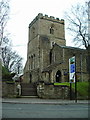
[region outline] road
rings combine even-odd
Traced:
[[[45,104],[19,104],[7,103],[3,103],[2,108],[2,114],[3,118],[88,118],[88,104],[75,104],[61,105]]]

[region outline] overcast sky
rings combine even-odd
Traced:
[[[49,16],[55,16],[53,17],[63,19],[64,17],[64,12],[68,10],[69,8],[70,10],[71,5],[73,5],[77,3],[81,3],[86,1],[84,0],[11,0],[10,3],[10,19],[9,19],[7,28],[9,33],[11,33],[11,38],[12,42],[13,50],[17,51],[19,55],[21,55],[23,58],[23,64],[24,66],[27,58],[27,50],[28,34],[28,28],[30,22],[31,24],[31,22],[38,14],[39,13],[43,13],[43,15],[47,14]],[[67,45],[72,45],[70,40],[70,36],[69,35],[68,36],[66,31],[66,33],[66,37],[65,35]]]

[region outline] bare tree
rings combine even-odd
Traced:
[[[9,5],[9,1],[7,0],[1,0],[0,3],[0,46],[4,43],[8,43],[9,40],[8,39],[7,35],[5,31],[5,28],[7,24],[7,22],[9,18],[9,9],[10,9]]]
[[[4,48],[2,50],[2,58],[3,64],[8,71],[11,72],[20,73],[20,72],[22,69],[22,59],[16,52],[11,49],[10,44],[9,33],[6,32],[6,28],[9,17],[10,8],[9,4],[9,0],[0,0],[0,46],[3,46],[4,44]]]
[[[67,28],[72,36],[73,38],[73,42],[80,47],[82,45],[86,46],[84,47],[87,48],[89,44],[88,39],[88,6],[86,3],[85,5],[77,4],[77,5],[70,7],[72,8],[68,11],[70,12],[65,12],[65,16],[66,20],[68,23],[68,27]]]
[[[71,11],[70,9],[69,12],[65,12],[65,17],[68,22],[68,28],[67,28],[73,37],[73,42],[77,45],[78,43],[78,47],[82,46],[83,44],[87,51],[87,68],[89,75],[89,81],[90,79],[90,40],[88,36],[88,31],[89,33],[88,28],[88,23],[89,7],[90,7],[88,3],[83,4],[85,5],[78,4],[74,6],[71,7]]]
[[[6,46],[2,51],[2,56],[4,65],[7,69],[10,73],[11,72],[20,73],[22,69],[22,57],[20,57],[14,50],[13,52],[11,48]]]
[[[23,58],[21,57],[16,53],[14,57],[15,57],[13,61],[14,63],[12,67],[11,70],[16,73],[19,74],[21,74],[23,71],[22,72],[23,68],[22,62]],[[14,61],[15,61],[16,62],[14,62]]]

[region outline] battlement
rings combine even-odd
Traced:
[[[29,25],[30,28],[38,19],[44,19],[55,22],[62,24],[64,24],[64,19],[61,19],[61,20],[58,18],[56,18],[52,16],[49,17],[49,16],[45,14],[44,16],[42,13],[39,13],[35,18]]]

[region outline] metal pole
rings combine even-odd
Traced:
[[[77,104],[77,83],[76,70],[76,55],[75,57],[75,101]]]
[[[72,83],[70,83],[70,100],[72,100]]]
[[[77,104],[77,80],[75,80],[75,101]]]

